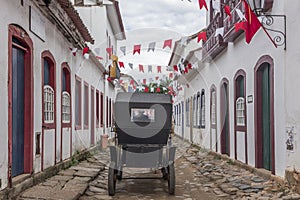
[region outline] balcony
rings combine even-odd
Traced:
[[[242,11],[243,14],[244,12],[244,7],[242,1],[237,1],[239,2],[233,1],[232,2],[230,5],[231,11],[232,9],[231,16],[232,14],[231,18],[224,13],[225,19],[223,20],[224,26],[224,42],[233,42],[243,31],[241,30],[237,32],[235,32],[235,26],[234,26],[236,23],[241,21],[237,13],[236,11],[235,13],[235,9],[238,9]]]
[[[240,9],[244,14],[244,7],[241,0],[239,1],[230,1],[231,13],[232,17],[231,18],[225,13],[224,9],[221,9],[221,13],[217,13],[214,17],[212,21],[210,23],[207,28],[207,41],[203,43],[202,60],[204,62],[209,62],[212,60],[225,49],[227,48],[228,44],[228,42],[234,42],[234,40],[242,33],[241,29],[239,32],[235,32],[235,23],[239,22],[240,20],[239,16],[238,15],[235,11],[236,8]],[[224,27],[224,35],[223,37],[219,36],[221,35],[215,36],[215,32],[217,28],[222,28],[220,27]]]
[[[215,37],[215,32],[217,28],[219,28],[223,27],[223,19],[222,14],[218,13],[214,16],[214,17],[210,24],[208,26],[206,31],[207,35],[207,41],[203,43],[202,57],[202,61],[208,62],[215,58],[219,53],[227,47],[227,43],[223,41],[223,39],[220,35],[216,36]]]

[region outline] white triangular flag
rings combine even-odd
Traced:
[[[222,28],[217,28],[215,33],[215,37],[217,37],[219,35],[223,37],[224,33],[224,27],[220,27]]]
[[[140,91],[142,91],[145,87],[141,85],[140,85],[136,88]]]
[[[242,19],[242,21],[247,19],[246,18],[245,16],[240,9],[236,8],[235,10],[238,15],[241,21]]]
[[[187,43],[188,37],[186,36],[184,37],[182,37],[180,41],[180,45],[183,46],[187,45]]]
[[[150,92],[154,92],[154,87],[151,87],[150,90]]]
[[[212,2],[212,6],[214,10],[218,13],[220,13],[221,6],[220,5],[220,0],[213,0]]]
[[[89,59],[90,54],[88,53],[86,53],[83,55],[85,59]]]

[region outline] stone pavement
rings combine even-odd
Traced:
[[[86,160],[78,164],[60,172],[55,176],[23,192],[17,199],[29,200],[30,199],[63,199],[69,200],[78,199],[82,200],[103,199],[142,199],[146,200],[157,199],[181,199],[185,200],[202,199],[257,199],[261,200],[272,199],[300,199],[300,195],[294,193],[287,187],[270,180],[263,178],[235,165],[228,160],[223,160],[218,156],[214,156],[175,137],[173,140],[174,145],[177,146],[175,167],[176,177],[176,190],[174,196],[168,195],[167,185],[167,181],[160,179],[123,179],[117,182],[116,191],[116,195],[112,197],[108,196],[107,187],[107,181],[109,158],[108,148],[98,152]],[[128,169],[124,168],[123,177],[138,177],[148,175],[161,178],[161,173],[156,173],[152,171],[144,171]]]

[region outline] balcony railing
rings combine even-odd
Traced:
[[[227,47],[227,43],[225,43],[224,44],[223,39],[220,35],[216,36],[215,35],[216,30],[217,28],[221,28],[223,25],[223,19],[220,13],[217,13],[207,28],[206,32],[207,34],[207,41],[203,43],[202,57],[203,61],[209,61],[216,57],[221,51]]]
[[[225,42],[232,42],[242,33],[241,29],[239,32],[235,32],[235,26],[234,26],[236,23],[241,21],[240,18],[235,10],[236,9],[238,9],[242,11],[243,14],[244,12],[244,7],[242,3],[242,1],[232,1],[232,3],[230,5],[232,11],[231,13],[231,17],[226,15],[224,12],[225,19],[224,17],[224,37],[223,37]]]
[[[222,8],[221,13],[217,13],[214,17],[213,19],[208,26],[206,31],[207,33],[207,41],[203,43],[203,49],[202,53],[203,61],[209,61],[213,59],[226,48],[227,48],[228,42],[233,42],[242,32],[243,31],[235,32],[235,24],[240,21],[240,19],[235,9],[240,9],[244,14],[244,7],[241,0],[239,1],[230,1],[229,5],[231,9],[231,13],[232,17],[230,18],[225,12]],[[219,35],[215,36],[216,29],[223,27],[224,27],[224,33],[223,37]]]

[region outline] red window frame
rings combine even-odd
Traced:
[[[77,115],[78,112],[78,124],[77,122],[76,115],[75,117],[75,129],[78,130],[82,129],[82,79],[77,76],[75,76],[75,93],[76,97],[77,97],[78,94],[78,109],[76,106],[77,102],[75,102],[75,111]],[[77,84],[79,84],[78,91],[77,90]],[[75,101],[77,101],[77,98],[76,99],[75,97]],[[76,110],[77,109],[79,110]]]
[[[71,73],[70,68],[67,63],[63,63],[62,65],[62,69],[61,84],[63,81],[63,73],[67,74],[66,75],[66,88],[65,92],[66,91],[69,93],[70,97],[70,123],[62,123],[62,127],[71,127],[72,117],[72,103],[71,86]],[[62,117],[62,112],[61,114],[61,119]],[[60,92],[64,92],[63,90]],[[62,103],[62,98],[61,101]]]
[[[89,84],[86,82],[84,82],[84,129],[88,129],[89,127]]]
[[[42,119],[43,127],[45,127],[49,129],[54,129],[56,126],[56,85],[55,79],[56,81],[55,75],[56,63],[54,58],[50,51],[46,50],[47,51],[42,52],[41,56],[42,68]],[[54,92],[54,119],[53,123],[45,123],[44,114],[44,73],[44,60],[45,60],[48,62],[49,66],[49,85],[53,88]]]

